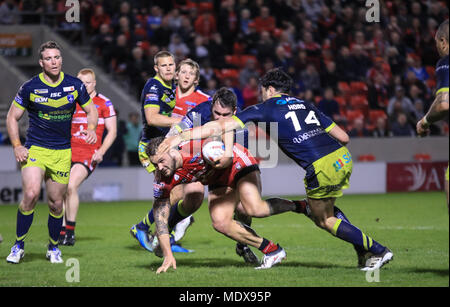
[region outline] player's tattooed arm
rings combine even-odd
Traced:
[[[168,219],[170,211],[170,203],[169,199],[165,199],[163,200],[156,200],[153,207],[154,211],[154,219],[156,227],[156,233],[159,237],[160,235],[169,234],[168,227]]]
[[[443,119],[448,115],[449,105],[449,92],[447,91],[443,91],[438,93],[426,116],[426,119],[429,123],[433,123],[439,120]]]
[[[420,136],[424,136],[429,132],[429,128],[430,124],[442,119],[448,116],[449,102],[449,91],[443,91],[438,93],[429,110],[425,116],[417,123],[416,128],[417,132]]]
[[[164,260],[162,265],[157,269],[156,273],[159,274],[167,271],[171,267],[176,270],[176,262],[171,249],[170,239],[169,235],[168,226],[168,220],[170,212],[170,199],[163,199],[161,200],[156,200],[153,206],[155,225],[156,223],[156,234],[158,238],[160,246],[164,256]]]

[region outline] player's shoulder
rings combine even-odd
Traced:
[[[76,77],[69,74],[64,73],[64,77],[63,82],[68,83],[73,83],[75,85],[82,85],[83,83],[80,79]]]
[[[100,93],[98,93],[97,96],[94,97],[95,102],[98,103],[96,102],[103,104],[111,103],[111,102],[110,98],[109,98],[104,95]]]
[[[212,97],[209,95],[205,93],[199,89],[196,89],[194,92],[197,97],[201,100],[208,101],[208,100],[212,100]]]
[[[20,88],[22,89],[20,90],[26,90],[37,89],[35,88],[42,84],[42,83],[40,80],[40,79],[39,75],[36,75],[23,83]]]

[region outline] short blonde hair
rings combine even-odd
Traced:
[[[158,65],[158,59],[164,57],[172,57],[174,60],[175,62],[175,58],[173,54],[167,51],[163,50],[164,51],[159,51],[154,57],[154,65]]]
[[[93,69],[88,68],[84,68],[82,69],[78,72],[77,76],[80,75],[85,75],[90,74],[92,75],[94,80],[96,79],[96,76],[94,71],[93,70]]]

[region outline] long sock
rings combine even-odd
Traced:
[[[263,241],[258,249],[265,254],[267,254],[271,252],[275,251],[278,249],[278,245],[270,241],[265,238],[263,238]]]
[[[66,224],[66,228],[65,226],[66,232],[67,234],[72,235],[76,232],[75,231],[76,222],[72,221],[67,221]]]
[[[168,222],[168,227],[170,232],[175,226],[175,225],[188,216],[190,215],[186,213],[185,213],[181,205],[182,204],[182,200],[178,201],[175,205],[171,207]]]
[[[346,222],[341,219],[338,219],[334,226],[332,230],[332,234],[341,239],[348,242],[358,246],[364,248],[364,250],[372,252],[374,254],[379,254],[384,253],[385,247],[374,240],[370,237],[366,235],[360,230],[351,224]]]
[[[151,209],[140,223],[138,223],[137,227],[140,229],[148,232],[154,222],[154,220],[153,209]]]
[[[334,206],[334,215],[335,217],[344,221],[349,224],[351,224],[351,222],[349,220],[341,210],[336,206]],[[358,254],[364,251],[364,248],[358,245],[354,244],[353,243],[354,248]]]
[[[63,212],[58,216],[54,215],[51,213],[49,213],[48,221],[49,239],[49,244],[48,248],[50,249],[54,247],[57,247],[58,243],[58,239],[60,232],[62,226],[64,213]]]
[[[19,244],[20,248],[24,249],[24,241],[32,224],[33,219],[34,215],[34,209],[29,211],[24,211],[23,212],[21,208],[19,208],[17,214],[16,235],[16,240],[15,244]]]

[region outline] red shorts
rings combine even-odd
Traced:
[[[82,150],[75,147],[73,147],[72,150],[72,165],[77,163],[82,164],[85,166],[88,171],[89,174],[93,172],[93,171],[96,167],[97,164],[92,163],[92,157],[95,152],[95,150]]]
[[[238,144],[235,144],[233,150],[233,162],[232,166],[226,169],[218,174],[218,178],[209,184],[209,190],[216,189],[222,187],[230,187],[234,188],[239,180],[246,175],[254,171],[259,171],[258,161],[252,156],[246,148]]]

